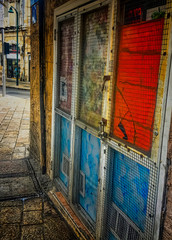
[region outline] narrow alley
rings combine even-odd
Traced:
[[[4,99],[0,94],[0,239],[6,240],[33,239],[48,239],[64,239],[68,240],[73,239],[77,239],[72,231],[61,216],[55,209],[44,193],[35,176],[32,165],[28,157],[29,155],[29,137],[30,99],[27,97],[15,97],[7,95]]]

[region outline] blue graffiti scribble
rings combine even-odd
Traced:
[[[135,162],[122,154],[116,151],[113,160],[114,164],[113,177],[113,190],[112,199],[117,206],[125,213],[130,217],[133,222],[143,231],[145,226],[147,206],[148,191],[149,183],[149,169]]]
[[[68,186],[68,179],[63,173],[61,170],[62,170],[62,164],[63,154],[65,154],[69,159],[70,157],[70,145],[71,139],[70,141],[71,133],[71,125],[69,121],[62,117],[61,120],[61,134],[60,145],[61,149],[60,154],[60,178],[67,188]]]
[[[80,168],[84,173],[86,177],[85,190],[85,195],[84,199],[80,194],[80,203],[81,205],[93,220],[94,221],[96,221],[96,211],[97,197],[98,177],[99,168],[100,148],[100,140],[92,135],[83,130],[82,131],[82,135],[81,142],[82,140],[81,147],[81,164]]]

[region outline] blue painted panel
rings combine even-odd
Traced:
[[[99,168],[100,148],[100,140],[92,135],[83,130],[82,129],[81,146],[81,163],[80,168],[84,173],[86,175],[85,188],[85,195],[84,199],[80,194],[80,203],[81,205],[92,219],[94,220],[92,221],[96,221],[96,209],[97,197],[98,177]]]
[[[31,6],[37,2],[40,0],[31,0]]]
[[[33,7],[32,5],[32,24],[35,24],[37,21],[37,13],[36,9],[37,11],[36,6],[35,4]]]
[[[148,195],[149,179],[150,171],[146,168],[130,159],[119,152],[115,152],[114,157],[113,181],[113,191],[112,198],[114,202],[124,213],[128,215],[133,222],[143,231],[144,231],[145,222],[146,218],[147,202]]]
[[[117,240],[117,238],[115,238],[115,236],[111,233],[110,232],[109,239],[110,240]],[[134,239],[133,238],[133,240],[134,240]]]
[[[62,117],[61,120],[61,125],[60,148],[61,148],[60,151],[60,178],[67,188],[68,186],[68,179],[63,173],[61,170],[62,169],[62,165],[63,153],[69,158],[70,158],[70,146],[71,138],[70,140],[71,136],[71,123],[69,121]]]

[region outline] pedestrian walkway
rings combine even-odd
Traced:
[[[3,98],[1,96],[0,101],[0,159],[3,160],[12,160],[21,158],[28,157],[29,151],[28,153],[29,143],[29,128],[30,118],[29,120],[30,112],[30,104],[29,99],[22,99],[14,97],[8,97]]]
[[[19,79],[19,85],[16,85],[16,79],[12,79],[8,78],[6,80],[6,87],[13,88],[21,89],[26,90],[30,90],[30,82],[20,81]],[[2,86],[2,77],[0,77],[0,86]]]
[[[0,94],[0,240],[57,240],[76,240],[77,238],[60,214],[55,208],[43,190],[43,188],[36,177],[32,164],[29,159],[29,124],[30,106],[29,99],[24,99],[8,96],[2,98]]]

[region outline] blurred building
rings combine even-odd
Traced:
[[[19,45],[18,48],[19,70],[19,80],[26,81],[30,81],[30,58],[31,60],[30,53],[30,1],[28,0],[12,0],[8,1],[5,1],[6,8],[5,6],[4,9],[4,29],[5,27],[4,41],[9,44],[9,52],[6,56],[6,74],[5,72],[6,78],[12,79],[16,77],[16,58],[17,60],[16,53],[17,49],[16,42],[16,12],[12,13],[7,12],[12,5],[18,12],[18,26],[19,24],[18,41]]]

